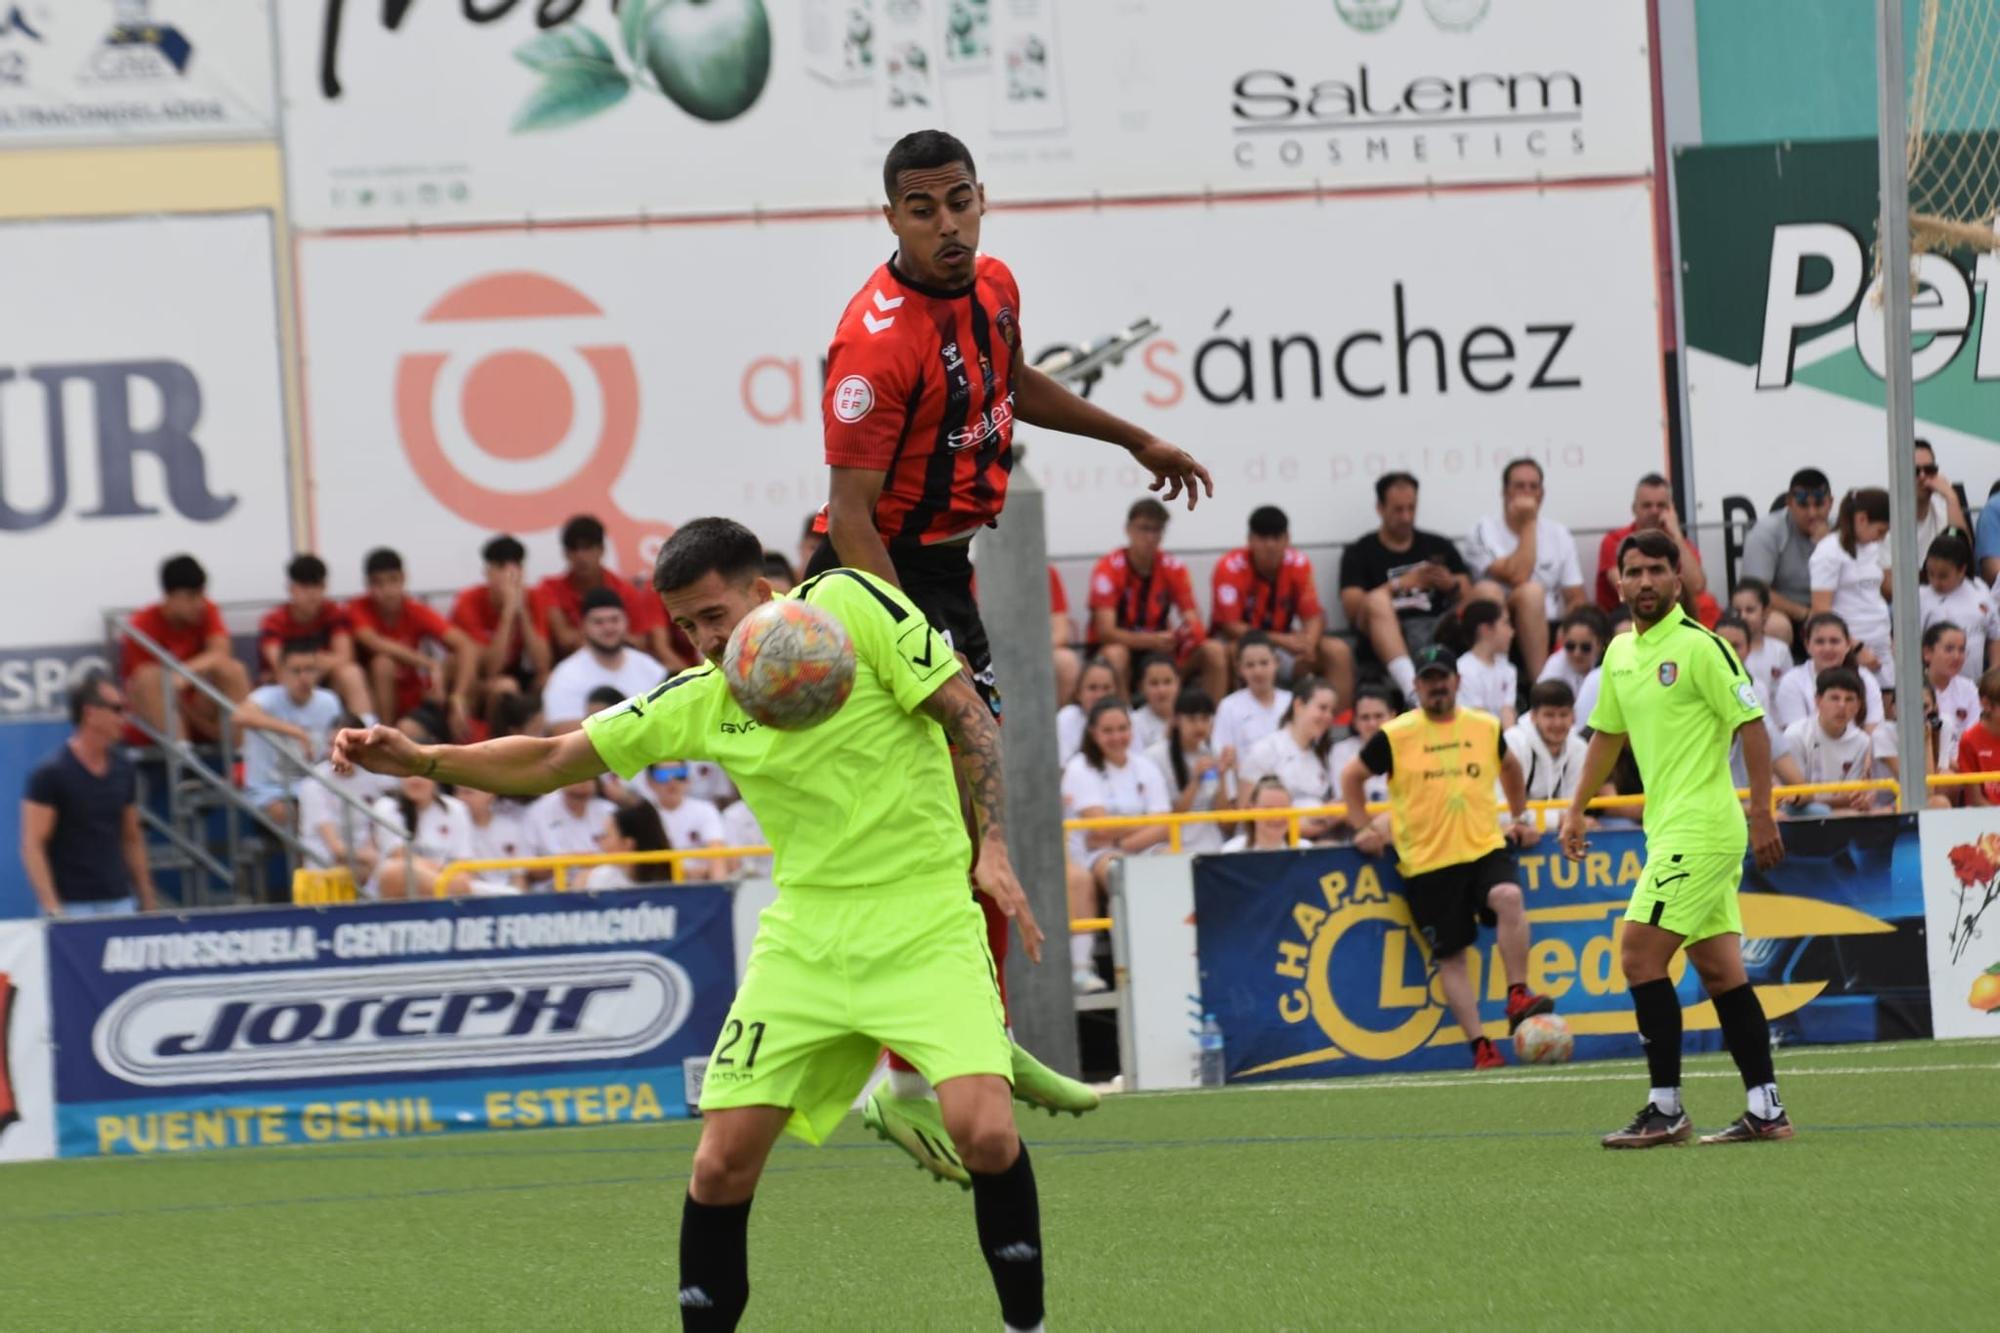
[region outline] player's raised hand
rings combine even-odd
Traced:
[[[1003,845],[990,838],[982,846],[973,874],[975,885],[1008,918],[1014,922],[1030,961],[1039,965],[1042,957],[1043,932],[1037,923],[1024,891],[1015,874]]]
[[[396,777],[412,776],[426,768],[428,761],[416,741],[395,727],[379,723],[364,729],[341,729],[333,737],[330,758],[335,771],[344,777],[350,775],[357,766],[368,771]]]
[[[1193,510],[1204,493],[1212,498],[1214,485],[1209,471],[1185,451],[1157,437],[1149,437],[1142,447],[1132,452],[1133,458],[1154,475],[1149,490],[1163,491],[1162,500],[1172,501],[1186,491],[1188,509]]]

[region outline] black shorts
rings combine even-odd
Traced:
[[[1475,860],[1404,878],[1404,894],[1416,929],[1428,943],[1433,959],[1449,958],[1475,942],[1480,925],[1494,926],[1497,917],[1487,904],[1487,895],[1495,885],[1516,882],[1517,872],[1513,853],[1503,847]]]
[[[953,649],[967,661],[974,686],[997,720],[1001,716],[1002,704],[994,672],[989,640],[972,593],[972,568],[967,541],[928,546],[914,543],[894,543],[889,546],[890,559],[904,592]],[[810,578],[842,564],[829,539],[820,544],[803,577]]]

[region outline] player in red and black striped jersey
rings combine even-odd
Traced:
[[[1142,497],[1130,506],[1126,528],[1127,546],[1100,558],[1092,572],[1089,599],[1091,618],[1089,640],[1093,647],[1120,674],[1121,686],[1129,691],[1131,661],[1151,652],[1170,656],[1184,676],[1197,677],[1213,699],[1228,693],[1229,656],[1225,643],[1207,637],[1187,566],[1160,547],[1170,512],[1154,498]]]
[[[885,218],[897,239],[897,252],[870,275],[840,317],[828,355],[823,412],[826,459],[831,469],[827,533],[806,574],[845,564],[897,583],[965,661],[980,693],[997,717],[1001,709],[988,640],[973,597],[969,540],[982,527],[995,525],[1005,502],[1015,421],[1102,440],[1128,450],[1170,501],[1186,491],[1189,507],[1214,486],[1206,470],[1184,451],[1074,395],[1025,362],[1020,324],[1021,294],[1007,265],[978,251],[986,197],[968,149],[949,133],[923,130],[897,141],[884,161]],[[1016,1046],[1015,1094],[1042,1106],[1079,1111],[1095,1105],[1095,1095],[1042,1067]],[[935,1103],[924,1103],[914,1070],[892,1059],[895,1094],[882,1119],[915,1125],[937,1141]],[[893,1135],[932,1171],[957,1180],[964,1169],[918,1151],[926,1135]],[[983,896],[997,964],[1005,962],[1006,923]]]

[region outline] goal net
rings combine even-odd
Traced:
[[[1909,105],[1907,156],[1912,250],[1946,251],[1961,248],[2000,249],[2000,0],[1922,0]]]

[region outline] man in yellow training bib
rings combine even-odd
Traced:
[[[1743,1117],[1700,1143],[1726,1144],[1788,1139],[1794,1130],[1778,1096],[1766,1017],[1743,966],[1738,892],[1747,842],[1762,869],[1776,864],[1785,854],[1772,811],[1770,742],[1754,685],[1730,646],[1681,610],[1680,548],[1666,533],[1654,529],[1625,537],[1616,554],[1621,595],[1634,614],[1633,629],[1615,637],[1606,652],[1582,781],[1560,827],[1563,853],[1577,861],[1586,853],[1584,810],[1589,793],[1599,790],[1628,742],[1645,786],[1646,865],[1622,924],[1619,950],[1653,1084],[1648,1102],[1627,1127],[1602,1139],[1606,1148],[1634,1149],[1686,1142],[1694,1133],[1679,1093],[1683,1015],[1668,967],[1675,951],[1684,947],[1714,1005],[1725,1043],[1743,1076],[1749,1105]],[[1750,788],[1748,833],[1729,769],[1730,751],[1740,741]]]
[[[1354,820],[1364,804],[1368,776],[1388,775],[1392,832],[1408,910],[1435,966],[1447,1005],[1469,1042],[1477,1070],[1506,1064],[1480,1022],[1476,990],[1465,956],[1483,924],[1496,927],[1500,955],[1509,983],[1505,1010],[1510,1033],[1528,1017],[1553,1010],[1552,999],[1532,993],[1525,984],[1530,931],[1509,842],[1531,846],[1539,832],[1526,815],[1526,790],[1519,763],[1503,742],[1498,718],[1479,710],[1457,708],[1458,677],[1454,655],[1441,645],[1430,645],[1413,657],[1419,707],[1386,723],[1340,774],[1342,795]],[[1353,845],[1370,856],[1384,851],[1384,839],[1376,829],[1364,826]],[[1503,835],[1494,794],[1496,774],[1507,796],[1512,821]]]

